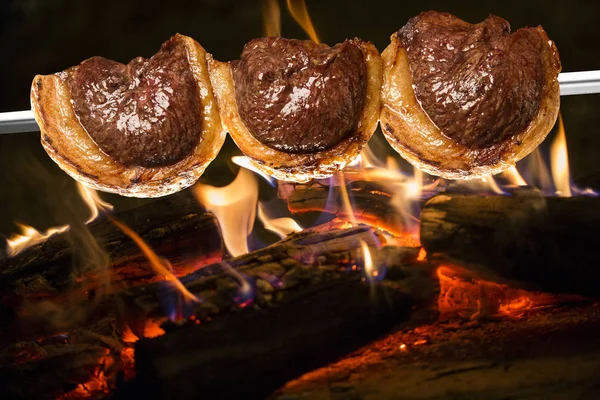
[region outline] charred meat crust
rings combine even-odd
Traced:
[[[251,134],[262,143],[279,151],[296,154],[306,154],[329,149],[340,143],[356,131],[365,102],[367,83],[367,70],[361,49],[357,40],[348,40],[333,47],[308,41],[279,38],[259,38],[251,41],[245,46],[240,59],[231,63],[235,92],[235,96],[241,119]]]
[[[547,59],[556,73],[561,69],[557,52],[551,52],[546,34],[541,28],[522,28],[511,34],[509,23],[503,19],[492,15],[479,24],[470,24],[450,14],[429,11],[411,19],[397,34],[407,54],[412,75],[415,94],[425,112],[445,135],[460,144],[473,149],[483,149],[493,147],[527,129],[537,113],[549,79],[553,79],[556,74],[548,74]],[[492,157],[488,155],[485,162],[490,163]]]
[[[200,139],[202,128],[202,121],[200,99],[196,89],[196,84],[188,62],[185,44],[180,36],[175,36],[163,44],[159,52],[149,59],[138,57],[126,65],[100,57],[93,57],[59,74],[68,86],[73,100],[73,108],[79,120],[90,136],[104,152],[125,166],[153,167],[171,165],[183,159],[192,152]]]

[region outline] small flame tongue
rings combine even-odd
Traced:
[[[28,225],[17,223],[21,230],[21,234],[16,234],[7,239],[7,255],[11,258],[28,248],[43,242],[56,234],[68,231],[71,225],[64,225],[50,228],[45,232],[41,232]],[[90,210],[90,216],[85,223],[88,224],[98,218],[100,214],[100,210],[109,211],[114,208],[111,204],[102,200],[94,189],[88,188],[77,181],[77,186],[78,192],[83,200]]]
[[[7,256],[12,257],[20,253],[26,249],[35,245],[43,242],[56,234],[67,231],[70,227],[69,225],[64,225],[62,226],[49,228],[46,232],[41,232],[29,225],[17,223],[17,226],[21,229],[21,234],[15,234],[7,239]]]
[[[515,166],[510,167],[510,168],[503,172],[503,177],[511,184],[517,186],[527,186],[527,183],[521,175]]]
[[[270,185],[275,186],[275,179],[269,175],[265,173],[255,166],[249,158],[245,156],[235,156],[231,158],[232,162],[239,166],[254,172],[264,178]]]
[[[258,183],[254,175],[247,169],[241,168],[235,180],[227,186],[219,188],[203,184],[198,184],[193,187],[193,192],[196,198],[206,209],[214,214],[219,222],[221,228],[223,240],[228,251],[234,257],[245,254],[249,251],[247,238],[253,229],[258,199]]]
[[[172,269],[170,263],[166,260],[158,256],[142,238],[128,226],[115,218],[108,216],[113,223],[135,242],[148,260],[157,275],[164,276],[166,280],[172,282],[182,295],[188,300],[198,302],[198,298],[187,289],[171,271]]]
[[[293,219],[288,217],[276,218],[271,218],[266,214],[265,209],[263,205],[259,203],[258,210],[258,216],[265,228],[277,234],[280,238],[284,238],[292,233],[298,232],[302,231],[302,227]]]
[[[294,19],[302,28],[306,32],[310,39],[316,43],[320,43],[319,39],[317,35],[314,27],[311,20],[304,0],[287,0],[288,9],[290,13]]]
[[[565,197],[571,197],[572,193],[571,188],[568,155],[566,139],[562,117],[559,116],[559,126],[557,135],[551,147],[551,164],[552,176],[557,195]]]
[[[262,17],[263,17],[264,32],[265,36],[270,37],[277,37],[281,36],[281,14],[279,5],[278,0],[261,0]]]
[[[78,191],[81,197],[89,208],[90,210],[90,216],[85,223],[88,224],[96,219],[100,215],[100,211],[110,211],[114,208],[111,204],[105,201],[100,198],[97,191],[86,186],[85,186],[78,182]]]

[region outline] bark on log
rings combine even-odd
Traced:
[[[252,284],[255,294],[254,304],[240,307],[240,284],[222,263],[207,267],[183,280],[188,289],[203,299],[192,312],[200,325],[177,327],[163,336],[153,339],[144,339],[136,343],[136,382],[122,390],[122,398],[145,389],[151,398],[196,398],[199,392],[210,398],[262,398],[290,379],[334,360],[386,333],[396,324],[408,321],[414,309],[420,310],[415,318],[432,323],[437,317],[435,306],[440,288],[432,265],[416,261],[418,249],[397,247],[371,248],[374,265],[378,272],[374,280],[364,280],[361,240],[371,246],[377,245],[376,237],[370,228],[354,228],[327,232],[303,232],[259,252],[228,262]],[[135,316],[129,315],[128,322],[139,334],[144,330],[139,324],[144,318],[160,322],[159,316],[165,316],[160,304],[169,298],[154,285],[145,285],[121,294],[122,310],[135,310]]]
[[[120,288],[164,278],[157,277],[135,243],[105,217],[87,226],[58,235],[13,257],[0,261],[0,344],[66,331],[113,312],[109,294]],[[167,197],[139,208],[118,213],[114,216],[136,231],[158,254],[171,262],[175,274],[181,276],[222,258],[224,250],[217,221],[212,214],[204,213],[188,194]]]
[[[384,239],[367,226],[343,229],[321,230],[305,230],[263,249],[229,260],[207,266],[181,279],[186,288],[200,299],[199,303],[183,301],[180,293],[167,282],[163,282],[135,287],[120,292],[117,297],[121,323],[124,328],[129,328],[136,337],[145,337],[155,332],[155,327],[162,324],[170,318],[195,316],[200,321],[217,314],[237,309],[253,302],[260,307],[268,307],[281,300],[287,293],[296,292],[310,285],[341,279],[348,274],[359,277],[363,257],[361,243],[374,247],[382,245]],[[405,248],[406,257],[416,257],[418,248]]]
[[[97,289],[98,275],[109,271],[114,285],[125,279],[127,285],[152,280],[155,276],[136,244],[106,218],[101,218],[86,226],[74,227],[69,231],[53,236],[46,241],[30,248],[11,258],[0,259],[0,285],[3,293],[16,292],[22,295],[46,296],[78,286],[90,290]],[[137,208],[117,213],[115,217],[132,228],[161,256],[169,259],[176,275],[181,276],[191,272],[201,266],[222,258],[224,250],[217,221],[213,215],[202,211],[193,198],[186,193],[174,195]],[[97,265],[108,261],[108,265]]]
[[[353,210],[353,216],[357,222],[380,228],[398,236],[402,235],[405,224],[404,215],[395,207],[391,203],[393,193],[383,186],[375,182],[357,180],[348,182],[346,187]],[[280,183],[279,190],[279,196],[287,202],[289,211],[294,214],[301,214],[309,212],[325,212],[331,214],[344,221],[350,221],[351,217],[343,205],[343,191],[340,186],[330,185],[320,181],[312,181],[305,184]]]
[[[598,230],[600,223],[600,198],[583,196],[570,198],[550,197],[530,193],[526,195],[502,196],[482,196],[458,194],[444,194],[436,196],[426,203],[421,214],[421,240],[429,255],[442,253],[463,261],[483,264],[503,278],[529,283],[544,291],[559,292],[570,292],[585,295],[599,295],[600,264],[600,237]]]

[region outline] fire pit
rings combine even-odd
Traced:
[[[331,178],[299,183],[275,180],[258,169],[227,140],[220,157],[207,170],[208,177],[186,190],[152,201],[128,202],[76,184],[83,208],[60,224],[41,230],[21,223],[21,233],[7,235],[5,248],[0,249],[0,395],[4,398],[253,398],[295,399],[300,398],[590,398],[600,398],[600,305],[598,237],[600,199],[594,189],[572,184],[566,138],[569,129],[560,119],[549,139],[518,165],[498,175],[471,181],[452,181],[430,176],[409,166],[384,147],[384,137],[379,131],[351,164]],[[298,2],[289,2],[298,22],[307,23]],[[265,2],[265,15],[277,16],[276,2]],[[276,33],[277,23],[267,27]]]

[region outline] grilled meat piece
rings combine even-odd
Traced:
[[[164,43],[160,51],[149,59],[137,58],[126,65],[99,57],[94,57],[55,75],[36,76],[32,85],[31,100],[36,119],[41,128],[43,146],[56,163],[74,178],[95,189],[138,197],[158,197],[180,190],[194,183],[217,154],[223,144],[225,136],[212,94],[204,49],[191,38],[179,34]]]
[[[541,27],[520,29],[512,34],[508,22],[496,16],[490,16],[480,24],[470,24],[450,14],[430,11],[413,18],[392,37],[392,42],[382,55],[384,62],[384,81],[382,89],[382,129],[391,145],[408,161],[429,173],[452,179],[476,178],[500,172],[527,155],[541,143],[556,122],[559,106],[559,86],[557,78],[561,68],[557,49]]]

